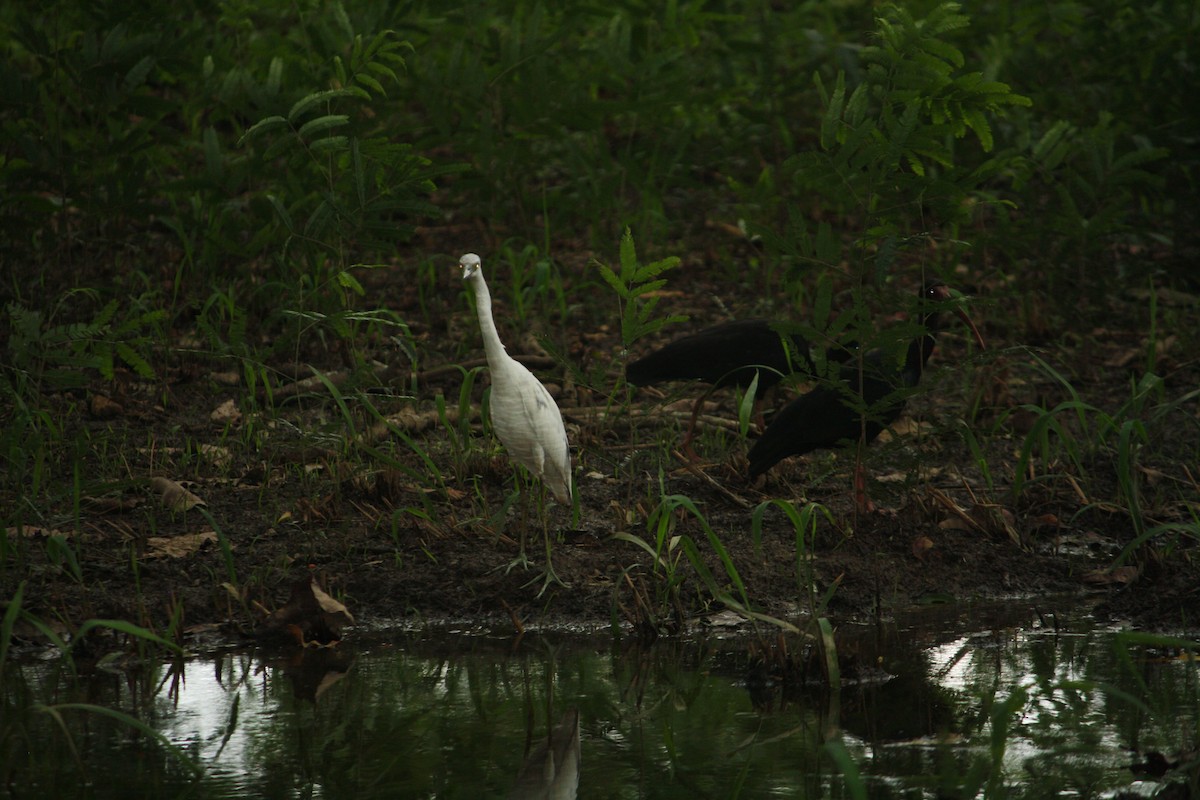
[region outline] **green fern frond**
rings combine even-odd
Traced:
[[[626,228],[619,247],[620,274],[601,262],[595,262],[602,278],[614,291],[621,300],[621,329],[623,342],[627,347],[642,336],[655,332],[669,324],[686,320],[687,316],[673,315],[655,318],[654,313],[661,297],[656,293],[666,285],[666,279],[658,276],[680,264],[679,257],[670,257],[645,265],[639,265],[631,230]]]

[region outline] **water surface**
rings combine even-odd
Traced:
[[[627,798],[850,797],[859,781],[870,797],[1006,796],[1013,797],[1111,796],[1119,789],[1149,794],[1160,785],[1129,770],[1149,750],[1171,758],[1197,740],[1197,673],[1193,662],[1116,630],[1097,627],[1084,615],[1014,604],[934,610],[894,624],[842,626],[837,635],[847,675],[863,680],[832,691],[820,684],[785,683],[751,656],[777,637],[710,635],[644,647],[603,637],[550,632],[522,637],[441,632],[360,635],[333,651],[234,651],[177,662],[72,675],[61,660],[7,667],[0,734],[4,796],[428,798],[531,797]],[[99,710],[116,709],[154,729],[172,746]]]

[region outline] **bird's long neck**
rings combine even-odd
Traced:
[[[935,347],[935,332],[938,321],[936,314],[927,314],[923,321],[924,333],[916,338],[910,343],[907,353],[903,374],[904,382],[912,386],[918,383],[925,366]]]
[[[476,296],[476,306],[486,357],[490,365],[497,363],[509,357],[500,339],[493,319],[492,304],[488,287],[482,275],[478,274],[470,280]]]

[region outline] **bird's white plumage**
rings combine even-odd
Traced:
[[[571,469],[569,445],[561,414],[551,394],[526,367],[508,355],[500,339],[493,319],[490,293],[481,271],[481,261],[478,255],[469,252],[460,259],[463,279],[473,288],[491,381],[490,415],[493,429],[511,458],[542,480],[557,500],[567,506],[571,501]]]

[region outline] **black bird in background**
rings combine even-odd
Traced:
[[[689,453],[697,418],[704,401],[714,388],[732,386],[747,389],[758,375],[756,401],[789,374],[798,371],[814,374],[815,370],[808,340],[798,334],[783,332],[787,324],[764,319],[747,319],[727,322],[678,338],[654,352],[626,365],[626,379],[631,385],[644,386],[670,381],[693,380],[711,384],[712,388],[697,398],[682,448]],[[828,356],[841,361],[849,357],[848,351],[833,347]]]
[[[865,355],[861,368],[857,361],[845,364],[838,375],[844,386],[820,385],[792,401],[779,411],[748,453],[749,476],[752,481],[786,457],[859,440],[865,445],[872,441],[899,416],[906,402],[906,393],[897,390],[915,388],[933,350],[940,320],[938,308],[929,308],[922,317],[924,332],[909,344],[903,367],[886,364],[884,354],[876,350]],[[938,280],[926,282],[920,294],[923,303],[941,303],[953,298],[949,288]],[[872,506],[865,493],[865,480],[859,462],[855,474],[856,497],[860,510],[870,511]],[[960,307],[954,311],[969,327],[982,348],[985,344],[976,326]],[[865,421],[861,410],[866,409]]]

